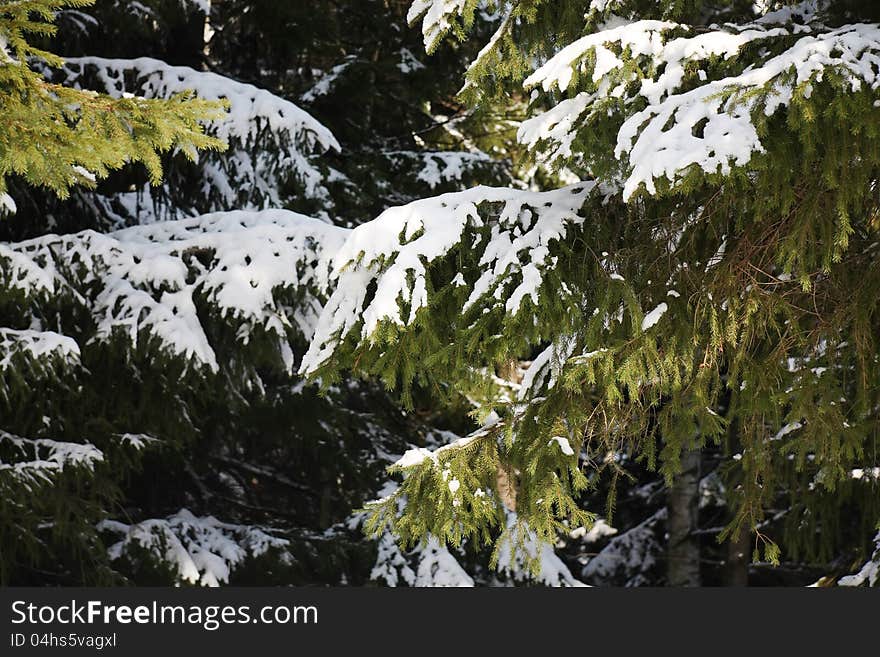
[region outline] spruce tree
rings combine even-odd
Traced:
[[[577,502],[599,472],[613,479],[627,474],[620,457],[642,461],[672,483],[689,451],[723,448],[723,471],[735,512],[721,538],[750,533],[754,560],[779,561],[781,538],[788,553],[833,551],[841,522],[861,531],[865,547],[878,519],[876,478],[863,476],[877,466],[880,316],[877,304],[878,121],[878,30],[875,3],[606,2],[495,2],[507,15],[468,71],[464,93],[478,106],[505,94],[529,95],[530,117],[519,126],[518,139],[548,166],[572,170],[582,181],[550,192],[477,188],[392,209],[351,233],[335,261],[336,284],[301,370],[329,381],[340,368],[378,377],[407,396],[414,385],[434,391],[467,390],[491,425],[442,450],[410,452],[397,465],[406,476],[396,493],[373,505],[369,528],[392,527],[405,541],[416,542],[429,534],[455,545],[466,539],[502,544],[508,538],[499,473],[514,487],[518,519],[545,542],[592,517]],[[420,0],[412,5],[410,20],[421,23],[428,49],[437,49],[445,36],[465,38],[482,5],[475,1]],[[517,397],[499,388],[496,374],[513,361],[532,360]],[[854,506],[860,515],[850,523],[845,510]],[[785,512],[767,516],[784,499]]]

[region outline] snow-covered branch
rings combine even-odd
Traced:
[[[174,570],[177,582],[212,587],[227,583],[233,570],[248,558],[257,558],[272,550],[278,551],[282,562],[289,563],[292,559],[287,549],[289,541],[259,527],[221,522],[212,516],[198,517],[185,508],[167,518],[147,520],[130,525],[105,519],[98,526],[99,530],[121,535],[121,539],[109,548],[110,559],[116,560],[128,555],[133,546],[145,549],[158,562],[167,564]]]
[[[52,235],[6,246],[0,257],[0,277],[14,281],[38,305],[40,299],[69,291],[77,303],[86,305],[95,319],[95,332],[87,338],[102,341],[122,332],[135,344],[142,337],[158,338],[163,348],[216,370],[219,364],[197,313],[197,301],[203,297],[215,314],[239,326],[238,339],[245,344],[256,326],[277,336],[287,367],[293,367],[293,355],[287,341],[288,329],[293,327],[305,340],[311,336],[329,280],[330,259],[343,240],[347,231],[283,209],[259,212],[230,212],[130,228],[105,235],[89,231],[63,236]],[[3,339],[29,337],[31,341],[19,348],[63,348],[68,356],[76,352],[72,340],[56,334],[24,335],[5,331]],[[296,302],[282,301],[278,294],[283,288],[293,293]]]
[[[331,355],[338,342],[359,326],[361,340],[369,340],[382,322],[405,327],[413,322],[418,312],[429,304],[428,265],[462,246],[479,254],[479,277],[467,284],[460,272],[444,283],[470,287],[464,309],[490,296],[514,316],[528,297],[536,305],[543,272],[554,264],[550,251],[551,244],[564,238],[568,229],[584,222],[578,212],[596,186],[590,181],[548,192],[535,192],[501,188],[478,187],[462,192],[450,193],[388,209],[376,219],[353,230],[336,256],[333,276],[336,280],[336,287],[319,320],[316,333],[302,366],[302,372],[312,372]],[[490,219],[484,219],[480,206],[494,206]],[[375,285],[375,292],[368,296],[371,283]],[[464,243],[478,234],[472,245]]]

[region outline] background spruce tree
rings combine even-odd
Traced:
[[[417,50],[419,34],[403,30],[402,8],[376,3],[372,26],[390,31],[379,52],[357,63],[349,83],[337,66],[376,44],[369,25],[347,42],[342,27],[357,21],[328,2],[325,12],[291,12],[289,3],[213,3],[156,2],[131,4],[110,1],[55,8],[59,33],[45,45],[65,54],[65,62],[30,59],[33,71],[72,89],[92,89],[128,100],[131,94],[155,97],[157,109],[175,100],[174,91],[194,89],[202,98],[223,98],[229,113],[203,100],[208,146],[229,146],[219,155],[201,153],[195,162],[169,151],[162,160],[162,184],[122,156],[123,170],[64,196],[13,180],[17,209],[0,227],[3,234],[3,377],[4,481],[17,492],[5,509],[4,526],[17,535],[2,552],[5,583],[363,583],[369,579],[388,584],[474,583],[456,559],[480,571],[480,554],[452,556],[443,546],[403,553],[386,537],[384,551],[363,536],[354,512],[386,485],[385,467],[413,443],[439,445],[445,434],[435,427],[470,430],[471,422],[454,408],[438,418],[427,397],[418,417],[404,416],[395,401],[374,385],[346,381],[322,396],[290,374],[304,350],[327,283],[324,259],[339,243],[344,231],[288,211],[259,211],[266,206],[306,210],[342,224],[359,223],[388,205],[481,179],[511,182],[512,162],[480,151],[494,140],[490,130],[470,138],[476,119],[464,114],[437,119],[429,105],[450,102],[464,52],[431,77],[408,52]],[[327,35],[325,40],[300,40],[299,52],[281,48],[249,61],[237,56],[252,39],[265,44],[280,26]],[[322,101],[331,110],[355,88],[365,102],[371,121],[326,112],[321,122],[302,108]],[[365,71],[399,92],[395,97],[379,95],[359,82]],[[342,146],[323,121],[344,128]],[[355,156],[327,157],[350,143]],[[35,495],[43,502],[27,509],[20,500]],[[248,83],[269,84],[284,98]],[[509,576],[529,577],[512,563]]]

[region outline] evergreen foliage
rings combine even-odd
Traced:
[[[64,7],[86,7],[94,1],[53,2],[48,0],[35,0],[31,2],[5,2],[0,8],[0,49],[3,125],[0,135],[0,190],[6,209],[14,211],[14,203],[6,192],[8,176],[21,176],[28,184],[47,187],[63,198],[75,184],[91,187],[111,171],[131,162],[145,164],[152,184],[158,184],[162,177],[161,154],[175,149],[194,160],[199,149],[220,148],[223,143],[204,134],[203,122],[222,116],[222,105],[195,98],[191,92],[176,94],[161,100],[146,100],[139,98],[112,98],[106,95],[84,92],[48,82],[32,65],[35,59],[55,68],[63,63],[58,57],[29,43],[26,37],[53,35],[55,30],[52,20],[56,11]]]
[[[434,0],[340,2],[0,1],[0,102],[8,120],[0,130],[0,239],[0,582],[21,584],[166,583],[364,583],[459,586],[510,582],[570,586],[588,583],[658,584],[669,516],[662,499],[697,450],[700,518],[711,537],[748,544],[755,567],[782,562],[774,581],[799,582],[827,575],[849,585],[876,585],[880,411],[880,238],[880,16],[870,0],[784,2],[673,0]]]

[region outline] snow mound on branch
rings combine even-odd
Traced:
[[[201,98],[209,100],[227,99],[230,111],[222,119],[210,123],[207,131],[230,144],[229,151],[219,156],[203,154],[206,188],[216,189],[226,204],[215,209],[254,209],[281,204],[277,189],[281,177],[292,171],[303,186],[305,195],[310,198],[325,199],[324,176],[310,158],[329,150],[340,151],[340,145],[328,129],[300,107],[263,89],[209,72],[198,71],[188,67],[170,65],[162,61],[145,57],[133,59],[109,59],[97,57],[68,58],[60,74],[62,83],[69,86],[97,86],[100,91],[119,97],[133,93],[146,98],[166,98],[192,90]],[[255,204],[243,207],[236,190],[249,189],[256,198]],[[138,203],[123,194],[121,201],[130,205]],[[150,203],[140,203],[148,208]]]
[[[263,128],[267,127],[272,133],[286,135],[292,142],[322,149],[340,150],[339,144],[330,131],[304,110],[294,104],[267,91],[214,73],[200,71],[187,67],[170,65],[160,60],[145,57],[133,59],[111,59],[96,57],[80,57],[65,59],[65,67],[68,83],[75,84],[80,81],[84,69],[94,70],[106,93],[121,98],[132,85],[146,98],[166,98],[188,91],[193,91],[203,99],[226,99],[230,105],[228,116],[213,125],[217,136],[223,139],[238,139],[243,142],[260,137]],[[126,82],[133,76],[136,80],[136,86]]]
[[[464,306],[465,310],[488,295],[493,295],[509,314],[516,315],[526,297],[537,305],[544,270],[554,265],[548,246],[564,238],[569,227],[584,222],[578,213],[588,196],[597,187],[591,181],[548,192],[536,192],[483,186],[416,201],[407,205],[388,209],[376,219],[353,229],[335,258],[336,287],[319,320],[314,338],[301,367],[303,373],[312,372],[331,355],[339,341],[361,323],[361,339],[369,340],[382,321],[404,326],[413,322],[419,310],[428,305],[427,265],[464,243],[467,235],[488,226],[490,235],[467,248],[479,249],[481,271]],[[499,209],[492,220],[483,220],[479,207],[490,203]],[[375,284],[375,293],[367,300],[368,288]],[[517,283],[508,294],[506,288],[513,282]]]
[[[35,262],[29,257],[19,252],[11,245],[0,243],[0,285],[6,289],[18,289],[27,295],[37,291],[51,294],[55,291],[57,280],[52,273],[42,268],[39,263]]]
[[[433,49],[437,42],[452,26],[452,21],[463,12],[469,0],[414,0],[408,12],[407,21],[410,25],[414,25],[422,17],[422,29],[425,48],[429,51]]]
[[[452,182],[462,182],[465,176],[472,174],[480,167],[489,167],[497,163],[487,154],[479,152],[445,151],[387,151],[383,154],[388,156],[393,164],[410,163],[417,164],[419,171],[416,179],[428,185],[432,190],[442,184]]]
[[[874,539],[876,548],[871,560],[866,563],[857,573],[844,577],[839,580],[839,585],[851,587],[866,586],[874,587],[880,585],[880,531]]]
[[[369,578],[393,588],[402,585],[417,587],[474,587],[474,582],[448,549],[440,544],[438,540],[432,536],[423,544],[406,554],[402,552],[393,535],[389,532],[384,532],[380,538],[378,544],[377,559]]]
[[[731,164],[742,166],[750,160],[753,154],[764,151],[752,117],[753,112],[761,108],[767,117],[789,104],[797,87],[821,76],[826,68],[841,72],[854,92],[866,85],[876,91],[880,85],[877,68],[880,63],[880,25],[852,25],[822,35],[802,37],[794,46],[760,66],[738,75],[715,81],[684,93],[673,95],[631,116],[621,127],[615,151],[617,157],[627,156],[633,170],[624,185],[624,198],[630,197],[642,183],[652,195],[656,190],[653,180],[663,177],[673,181],[686,168],[695,165],[709,173],[730,173]],[[768,92],[761,107],[757,97],[743,98],[747,92],[762,89]],[[701,134],[695,134],[697,124],[703,124]]]
[[[0,327],[0,371],[8,369],[12,364],[14,354],[23,354],[34,360],[44,360],[55,357],[67,364],[78,364],[80,353],[79,345],[71,338],[52,331],[18,330]]]
[[[112,560],[122,558],[131,547],[138,546],[147,550],[157,560],[167,563],[175,569],[177,581],[217,588],[222,583],[228,583],[231,572],[249,557],[259,557],[271,550],[279,550],[281,560],[288,563],[293,559],[287,550],[290,541],[273,535],[260,527],[224,523],[211,516],[197,517],[186,509],[182,509],[166,519],[152,519],[130,525],[106,519],[97,525],[99,530],[121,534],[123,538],[109,548],[108,553]]]
[[[97,324],[93,340],[105,340],[121,330],[135,345],[142,333],[159,339],[163,347],[217,371],[218,362],[197,313],[196,301],[204,297],[215,314],[239,324],[239,341],[246,343],[256,326],[276,335],[289,368],[294,367],[286,333],[292,325],[308,340],[321,310],[321,299],[329,283],[330,259],[348,231],[286,210],[269,211],[216,213],[189,219],[134,227],[103,235],[90,230],[67,236],[51,235],[7,246],[17,257],[12,262],[16,271],[27,271],[34,285],[29,296],[39,297],[48,287],[48,281],[61,281],[80,303],[88,307]],[[299,298],[292,308],[279,301],[277,294],[281,289],[294,290]],[[59,342],[72,350],[70,342]]]
[[[622,534],[616,536],[597,554],[588,561],[582,570],[581,577],[596,584],[602,584],[623,581],[627,587],[641,586],[649,582],[647,575],[657,564],[659,556],[663,549],[658,540],[658,527],[662,527],[666,519],[666,510],[662,509],[643,522]]]
[[[41,484],[52,484],[54,477],[66,469],[71,467],[84,468],[91,471],[95,464],[104,460],[104,455],[101,450],[89,443],[76,443],[52,440],[47,438],[35,439],[25,438],[0,430],[0,447],[9,461],[0,460],[0,484],[9,476],[16,488],[21,487],[29,491]]]

